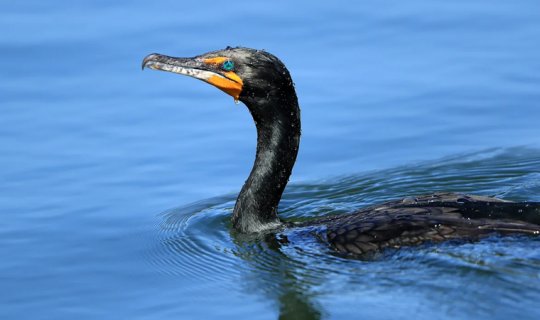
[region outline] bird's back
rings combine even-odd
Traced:
[[[368,207],[351,214],[328,217],[309,223],[325,226],[327,239],[330,245],[340,253],[357,255],[361,255],[389,248],[396,248],[421,244],[425,242],[438,242],[455,239],[474,240],[493,234],[525,234],[536,235],[540,234],[540,203],[532,202],[512,202],[490,197],[468,195],[449,193],[438,193],[416,197],[409,197],[404,199],[386,202],[380,205]]]

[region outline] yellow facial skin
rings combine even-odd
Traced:
[[[211,84],[228,94],[232,96],[236,100],[238,100],[242,90],[243,86],[243,81],[234,71],[222,72],[223,77],[218,75],[214,75],[207,79],[206,81]],[[220,65],[226,61],[230,59],[226,57],[216,57],[214,58],[210,58],[202,60],[205,64],[216,65]]]
[[[203,60],[204,63],[209,64],[220,65],[224,62],[230,59],[226,57],[215,57],[213,58],[208,58]]]

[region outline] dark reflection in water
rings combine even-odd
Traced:
[[[202,283],[209,282],[225,293],[233,288],[269,305],[281,319],[319,319],[329,314],[354,315],[379,318],[395,313],[384,309],[397,305],[397,309],[411,307],[431,315],[437,314],[442,318],[464,315],[486,317],[495,314],[520,315],[520,309],[511,308],[516,303],[525,308],[535,305],[538,297],[534,288],[540,284],[540,239],[532,237],[492,237],[476,243],[458,241],[386,251],[365,261],[347,259],[336,255],[308,229],[289,229],[263,235],[241,235],[230,231],[229,219],[236,196],[232,195],[207,200],[165,213],[160,228],[161,234],[150,258],[161,271],[177,276],[195,278]],[[304,220],[322,215],[349,212],[359,207],[410,194],[428,193],[443,190],[501,196],[509,199],[538,201],[540,193],[538,170],[540,166],[540,150],[516,148],[508,150],[493,150],[447,158],[436,162],[431,162],[310,185],[292,185],[287,189],[281,210],[283,216],[290,220]]]
[[[279,319],[321,319],[321,306],[317,304],[314,298],[316,294],[311,286],[310,282],[304,279],[310,277],[305,273],[299,277],[298,270],[309,272],[309,268],[302,262],[292,260],[282,249],[282,245],[287,245],[287,238],[273,233],[261,236],[257,239],[247,236],[233,233],[233,241],[238,246],[237,253],[239,258],[244,259],[250,266],[251,273],[244,276],[247,291],[252,288],[279,304]],[[264,255],[264,267],[261,269],[261,255]],[[253,242],[258,243],[253,246]]]
[[[372,262],[346,260],[328,253],[327,248],[307,235],[289,230],[281,234],[288,242],[279,242],[279,254],[263,240],[238,242],[230,233],[229,217],[237,192],[252,166],[256,140],[254,124],[245,107],[207,84],[171,74],[140,72],[141,58],[152,51],[187,57],[231,45],[242,45],[271,51],[284,61],[293,75],[302,109],[303,133],[298,163],[279,209],[285,219],[301,221],[329,214],[339,214],[393,198],[442,190],[495,195],[514,200],[540,201],[540,125],[540,1],[477,0],[267,1],[239,0],[225,2],[157,0],[75,1],[1,1],[0,23],[0,319],[240,319],[275,319],[280,313],[339,319],[361,318],[370,319],[406,318],[425,319],[540,319],[539,240],[506,238],[389,252]],[[184,206],[157,217],[156,213],[179,206]]]

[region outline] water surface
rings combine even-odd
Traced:
[[[540,241],[530,238],[491,238],[476,244],[457,243],[388,252],[375,261],[356,261],[332,255],[325,246],[291,233],[287,244],[274,238],[247,239],[231,233],[228,220],[236,194],[254,162],[255,129],[245,107],[207,84],[171,74],[140,70],[141,59],[151,51],[186,57],[236,44],[265,49],[281,57],[293,75],[302,109],[303,133],[299,158],[280,209],[286,219],[301,219],[348,212],[362,206],[409,195],[445,190],[498,196],[513,200],[540,201],[540,90],[540,6],[535,0],[512,3],[505,1],[379,1],[316,3],[309,1],[238,1],[223,3],[163,1],[94,1],[85,3],[28,0],[1,4],[0,19],[0,209],[3,219],[0,228],[0,319],[76,319],[251,318],[255,319],[296,318],[431,318],[538,319],[540,295]]]

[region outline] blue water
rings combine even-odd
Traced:
[[[235,44],[268,50],[281,58],[292,72],[302,109],[303,135],[298,161],[280,207],[284,218],[299,219],[351,211],[362,206],[409,195],[443,190],[499,196],[511,200],[540,201],[540,3],[536,1],[364,1],[360,2],[260,1],[203,2],[197,1],[96,1],[88,2],[27,0],[0,3],[0,258],[0,319],[237,319],[312,319],[357,318],[380,319],[481,319],[540,319],[540,240],[536,238],[491,238],[479,243],[454,243],[389,252],[375,261],[356,261],[334,256],[323,246],[290,233],[288,245],[268,239],[246,239],[230,233],[228,221],[234,200],[253,163],[256,131],[245,107],[209,85],[173,74],[139,70],[142,57],[151,52],[187,57]]]

